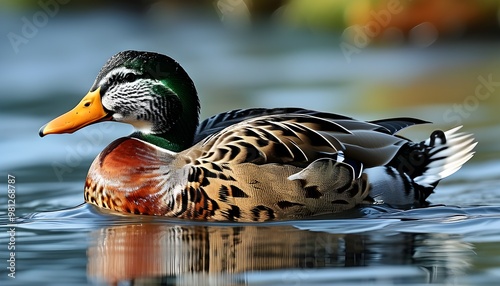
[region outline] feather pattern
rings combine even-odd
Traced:
[[[406,207],[425,205],[425,201],[440,180],[456,171],[473,156],[475,143],[471,135],[458,132],[458,128],[447,131],[434,131],[426,141],[413,142],[396,134],[403,128],[428,122],[411,118],[395,118],[365,122],[341,115],[298,108],[256,108],[235,110],[215,115],[198,124],[200,106],[196,88],[187,73],[174,59],[157,53],[137,51],[124,51],[116,54],[104,65],[89,92],[74,109],[51,121],[40,130],[39,135],[70,133],[91,124],[107,120],[132,124],[137,131],[128,137],[118,139],[105,148],[93,162],[86,178],[84,197],[88,203],[104,208],[126,213],[221,221],[263,221],[279,219],[293,219],[339,212],[376,201]]]
[[[363,203],[371,203],[370,191],[378,198],[384,196],[373,191],[367,176],[365,168],[385,165],[394,158],[402,146],[408,143],[406,139],[392,135],[397,131],[410,125],[424,123],[424,121],[403,118],[366,122],[359,121],[343,116],[300,109],[248,109],[219,114],[205,121],[199,127],[194,141],[200,140],[190,148],[179,153],[173,153],[135,138],[119,139],[98,157],[91,168],[86,189],[86,200],[98,205],[124,212],[172,216],[182,218],[237,221],[263,221],[277,219],[290,219],[343,211]],[[104,172],[110,169],[116,170],[119,161],[130,167],[120,169],[120,175],[128,179],[126,189],[119,189],[109,183],[114,175]],[[96,196],[95,189],[101,190],[100,194],[123,194],[110,200],[116,203],[105,203],[106,199],[102,195]],[[145,208],[137,203],[138,198],[146,198],[154,207]],[[147,170],[143,168],[130,168],[131,165],[148,166]],[[128,200],[135,204],[122,203]],[[123,158],[134,158],[127,161]]]

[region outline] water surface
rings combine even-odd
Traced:
[[[193,25],[182,21],[154,30],[147,21],[126,15],[64,13],[55,18],[15,54],[9,44],[2,46],[0,84],[2,88],[0,112],[2,189],[7,190],[7,173],[16,176],[16,279],[9,278],[6,266],[9,222],[7,218],[6,191],[2,192],[0,213],[1,285],[69,285],[74,284],[149,285],[153,283],[168,285],[329,285],[333,283],[356,286],[360,283],[421,285],[426,283],[466,285],[495,284],[500,277],[500,185],[498,92],[494,90],[491,97],[480,101],[458,117],[449,117],[455,106],[465,106],[477,87],[479,76],[499,78],[499,43],[470,43],[458,45],[439,45],[425,50],[408,47],[364,50],[349,64],[338,48],[338,39],[334,36],[271,30],[254,33],[230,33],[215,24]],[[434,128],[450,128],[460,122],[466,131],[474,133],[479,143],[476,156],[456,174],[442,182],[430,198],[431,208],[402,211],[382,206],[357,209],[345,214],[309,220],[253,224],[209,223],[140,216],[123,216],[105,212],[83,203],[83,184],[90,162],[111,141],[132,131],[131,127],[110,123],[91,126],[72,135],[38,137],[38,128],[54,117],[73,107],[87,91],[101,66],[109,56],[123,49],[153,50],[172,55],[185,67],[197,85],[203,106],[202,118],[232,108],[298,106],[345,114],[366,120],[397,116],[414,116],[433,121],[436,125],[411,128],[404,135],[422,141]],[[18,28],[20,15],[2,15],[10,24],[2,27],[2,35]]]

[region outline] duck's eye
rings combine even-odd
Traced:
[[[124,78],[127,82],[132,82],[136,80],[136,75],[133,73],[127,73]]]

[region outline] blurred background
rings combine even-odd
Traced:
[[[500,126],[500,0],[313,0],[194,0],[160,1],[0,0],[0,153],[2,174],[14,174],[17,179],[16,215],[73,207],[83,202],[83,183],[90,163],[104,147],[116,138],[130,134],[132,127],[115,123],[93,125],[70,135],[39,137],[38,130],[43,124],[72,108],[88,91],[101,67],[112,54],[128,49],[154,51],[171,56],[183,66],[195,82],[202,104],[202,119],[219,112],[237,108],[294,106],[343,114],[367,121],[390,117],[418,117],[435,123],[404,130],[403,135],[415,140],[423,140],[435,129],[445,129],[464,124],[463,130],[474,133],[479,142],[475,157],[458,173],[442,182],[431,198],[432,203],[463,206],[500,206],[499,143]],[[75,233],[45,237],[46,241],[37,241],[40,231],[25,233],[27,266],[41,265],[47,258],[36,251],[51,248],[60,250],[57,267],[64,267],[66,261],[73,261],[73,275],[85,268],[85,260],[70,260],[85,254],[85,245],[70,254]],[[476,251],[485,255],[496,255],[497,234],[490,244],[475,244]],[[473,272],[494,267],[499,255],[474,263]],[[52,225],[38,225],[37,229],[52,229]]]
[[[73,106],[90,87],[101,66],[114,53],[127,49],[148,50],[167,54],[178,60],[194,79],[202,101],[202,118],[229,109],[251,107],[299,106],[349,115],[365,120],[393,116],[414,116],[429,120],[446,127],[462,124],[479,136],[485,136],[478,148],[484,150],[493,148],[495,139],[487,126],[497,123],[500,115],[494,107],[499,104],[500,74],[498,68],[499,60],[500,10],[499,1],[429,0],[410,1],[402,0],[319,0],[313,1],[287,0],[127,1],[42,0],[38,1],[1,0],[0,25],[2,37],[0,55],[2,115],[11,119],[2,123],[3,141],[23,137],[23,142],[36,143],[47,157],[58,156],[47,151],[49,147],[71,138],[57,137],[37,138],[36,129],[46,121]],[[9,169],[21,160],[16,152],[7,152]],[[1,151],[11,150],[11,145],[4,145]],[[112,129],[128,130],[123,125]],[[39,160],[38,155],[27,160]]]

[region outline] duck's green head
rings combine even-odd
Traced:
[[[105,121],[114,121],[128,123],[136,128],[140,137],[156,145],[175,151],[179,151],[189,147],[192,142],[195,130],[198,123],[199,103],[196,90],[192,81],[184,70],[176,61],[169,57],[158,53],[134,51],[123,51],[111,57],[101,70],[89,92],[74,109],[51,121],[40,129],[40,137],[49,134],[71,133],[90,124]]]

